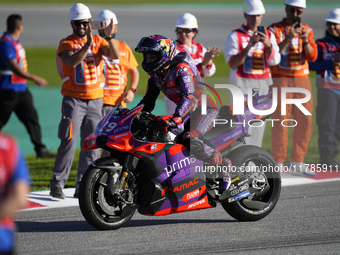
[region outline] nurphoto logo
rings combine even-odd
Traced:
[[[308,115],[313,115],[302,105],[308,102],[311,98],[311,94],[308,90],[303,88],[289,87],[285,87],[281,89],[281,115],[286,115],[286,107],[288,104],[292,104],[296,106],[303,114]],[[227,89],[231,92],[232,98],[232,115],[245,115],[244,94],[240,88],[236,86],[228,84],[215,84],[213,88],[223,88]],[[271,93],[272,97],[272,103],[270,109],[259,110],[254,107],[253,97],[247,95],[247,100],[248,106],[250,113],[261,116],[266,116],[271,114],[277,109],[278,105],[278,88],[273,88]],[[209,94],[213,99],[216,104],[216,102],[211,93],[203,94],[201,99],[202,103],[201,114],[206,116],[207,108],[207,94]],[[293,127],[298,124],[296,120],[292,119],[289,119],[281,121],[281,125],[287,127]],[[287,93],[301,93],[306,96],[303,98],[287,98]],[[216,119],[214,125],[219,124],[227,124],[229,120]],[[209,86],[208,86],[217,96],[221,103],[221,100],[216,91],[216,90]],[[268,119],[265,121],[271,121],[273,126],[275,121],[280,121],[276,119]],[[248,88],[248,95],[252,95],[252,88]],[[287,122],[294,122],[293,126],[286,125]],[[268,97],[260,99],[264,101],[268,99]],[[251,122],[247,124],[251,127]],[[229,123],[232,124],[239,124],[241,123]],[[260,126],[264,125],[264,120],[263,122]],[[207,88],[203,90],[207,92]]]

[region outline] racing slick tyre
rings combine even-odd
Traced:
[[[94,227],[100,230],[115,230],[122,227],[131,219],[135,212],[135,208],[126,210],[123,212],[127,206],[122,202],[117,200],[115,196],[109,195],[106,188],[107,186],[108,171],[104,169],[93,167],[89,167],[82,178],[79,189],[79,205],[82,213],[87,222]],[[121,167],[117,167],[117,173],[121,173]],[[128,191],[127,187],[124,191]]]
[[[239,174],[244,174],[250,177],[254,174],[263,181],[263,189],[259,196],[249,196],[240,200],[232,202],[226,201],[222,201],[222,206],[229,215],[238,220],[243,221],[256,221],[261,219],[268,215],[273,210],[277,203],[281,192],[281,180],[280,171],[275,161],[269,153],[260,147],[249,145],[245,145],[235,149],[227,155],[227,158],[231,160],[233,168],[236,167],[240,167],[237,169],[250,170],[248,171],[243,171]],[[257,185],[253,183],[252,186]]]

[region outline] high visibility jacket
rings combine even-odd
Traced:
[[[125,91],[127,83],[127,72],[134,67],[138,66],[138,64],[133,53],[128,45],[124,42],[120,42],[116,40],[116,42],[119,48],[120,55],[119,59],[111,59],[107,57],[103,56],[104,63],[104,67],[103,71],[105,76],[105,82],[103,102],[105,104],[112,105],[116,105],[122,102],[124,98],[122,96]]]
[[[5,63],[6,62],[16,58],[17,65],[27,72],[27,67],[26,54],[24,49],[22,45],[18,40],[14,40],[9,33],[4,33],[3,37],[0,40],[0,47],[1,71],[0,69],[1,80],[0,84],[1,90],[7,91],[22,92],[26,90],[26,79],[12,72]]]
[[[95,99],[103,97],[103,88],[105,84],[105,79],[103,73],[102,48],[109,44],[106,40],[97,35],[93,35],[93,43],[89,50],[84,60],[74,68],[63,63],[63,76],[62,81],[63,83],[61,92],[63,96],[69,96],[81,99]],[[75,53],[83,47],[87,41],[79,39],[72,35],[71,35],[66,38],[61,40],[57,52],[60,57],[62,52],[67,51],[72,51]]]
[[[340,57],[340,43],[334,40],[334,39],[331,35],[327,35],[322,39],[317,40],[318,50],[318,59],[314,62],[309,64],[311,70],[317,71],[317,86],[320,87],[335,89],[340,90],[340,68],[333,64],[332,60],[335,56]]]
[[[313,52],[309,55],[305,53],[303,49],[302,40],[297,36],[291,40],[285,50],[281,54],[281,60],[279,64],[280,65],[272,66],[271,69],[274,78],[276,74],[284,75],[290,77],[308,77],[309,71],[308,61],[313,63],[317,58],[317,46],[314,39],[313,29],[306,24],[300,24],[305,27],[308,33],[308,39],[310,44],[313,48]],[[284,18],[281,22],[275,23],[269,26],[268,28],[275,36],[278,45],[289,35],[290,27],[286,23]]]
[[[271,32],[267,30],[267,34],[272,45],[272,50],[270,56],[268,56],[267,50],[262,42],[257,43],[252,47],[251,47],[243,64],[236,68],[230,70],[229,79],[231,81],[239,78],[252,79],[266,79],[271,80],[270,70],[269,66],[278,64],[280,57],[277,44],[274,36]],[[246,48],[249,43],[250,38],[253,36],[253,32],[247,29],[246,24],[238,29],[233,31],[227,38],[225,46],[225,60],[227,63]]]
[[[212,76],[216,71],[216,67],[213,63],[204,67],[203,68],[201,63],[202,63],[204,59],[204,56],[207,51],[207,50],[203,45],[192,40],[192,47],[190,48],[187,47],[178,40],[176,40],[177,48],[178,52],[184,52],[188,53],[193,60],[202,78]]]

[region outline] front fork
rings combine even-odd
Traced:
[[[114,187],[110,187],[110,181],[108,181],[108,187],[111,192],[110,193],[115,196],[122,193],[128,186],[128,181],[131,174],[133,173],[137,166],[139,159],[133,155],[131,154],[127,154],[124,160],[123,164],[122,171],[119,182],[118,186]]]
[[[123,173],[122,171],[120,182],[118,188],[119,186],[119,190],[122,190],[126,188],[127,186],[127,181],[126,183],[127,178],[129,175],[128,171],[124,170],[123,169]]]

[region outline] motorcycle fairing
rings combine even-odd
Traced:
[[[248,133],[248,125],[245,124],[249,122],[251,124],[259,120],[264,120],[270,117],[270,115],[258,115],[251,113],[245,100],[244,116],[236,115],[232,115],[233,105],[226,105],[220,108],[219,118],[229,121],[225,124],[218,124],[209,131],[204,137],[204,139],[207,139],[217,150],[221,151],[230,149],[233,142],[237,141],[243,133]],[[272,101],[269,97],[271,93],[267,94],[268,95],[257,96],[253,101],[254,108],[258,110],[268,110],[272,105]],[[231,120],[233,124],[231,126]]]
[[[209,204],[208,200],[205,182],[205,174],[197,170],[196,166],[201,166],[203,162],[190,157],[190,151],[184,146],[179,144],[171,145],[166,144],[161,151],[159,151],[154,154],[148,155],[144,153],[141,159],[151,172],[156,171],[157,175],[152,178],[153,186],[153,192],[149,202],[138,209],[141,214],[148,215],[165,215],[187,211],[213,207]],[[136,152],[136,155],[141,155],[141,152]]]

